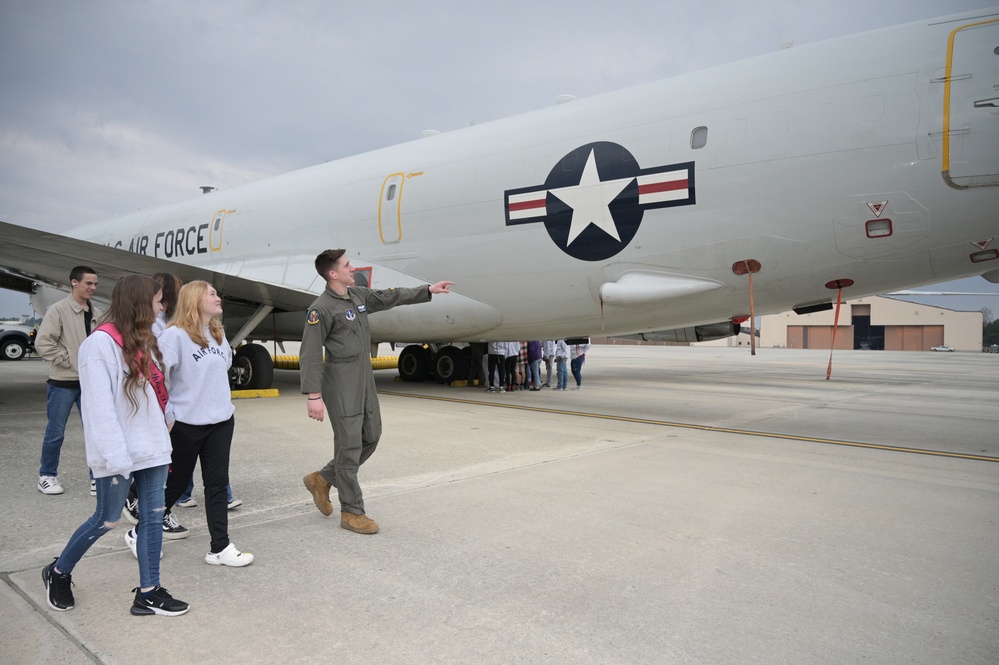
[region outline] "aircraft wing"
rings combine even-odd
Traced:
[[[107,287],[102,291],[110,297],[110,285],[123,275],[135,273],[151,275],[158,272],[169,272],[177,275],[185,282],[200,279],[210,282],[227,301],[240,302],[251,306],[269,305],[276,311],[305,311],[316,296],[310,292],[239,277],[177,262],[148,256],[74,238],[28,228],[0,221],[0,272],[0,287],[30,292],[31,283],[40,282],[56,288],[67,289],[69,272],[77,265],[84,265],[94,269]]]

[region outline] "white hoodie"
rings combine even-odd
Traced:
[[[107,333],[97,331],[84,340],[79,350],[78,363],[81,386],[81,409],[88,466],[98,478],[119,475],[127,477],[134,471],[165,465],[171,462],[172,447],[162,408],[151,385],[147,382],[136,392],[137,412],[128,400],[124,386],[128,369],[119,346]]]

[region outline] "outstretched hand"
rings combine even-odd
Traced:
[[[448,281],[442,281],[435,284],[429,286],[429,290],[431,294],[450,293],[450,287],[454,285],[454,282]]]

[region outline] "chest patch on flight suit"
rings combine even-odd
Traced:
[[[320,319],[319,312],[317,309],[311,309],[307,314],[307,324],[314,325],[318,323]]]
[[[365,305],[362,304],[357,307],[358,313],[362,313],[366,312],[366,305]]]
[[[353,321],[356,317],[354,310],[350,309],[345,312],[345,318],[349,321]]]

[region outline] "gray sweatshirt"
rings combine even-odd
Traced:
[[[170,326],[158,335],[158,344],[164,360],[164,372],[170,397],[166,413],[168,422],[178,421],[191,425],[208,425],[227,421],[234,413],[228,378],[228,370],[232,362],[232,349],[224,337],[221,345],[215,342],[206,328],[204,332],[210,346],[203,348],[193,342],[187,332],[177,326]]]
[[[109,334],[97,332],[84,340],[79,349],[78,363],[82,394],[81,401],[87,462],[95,477],[128,476],[134,471],[170,464],[172,447],[163,412],[151,385],[146,382],[136,396],[138,411],[134,410],[125,393],[124,383],[128,370],[120,348]]]

